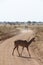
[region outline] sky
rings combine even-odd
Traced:
[[[0,21],[11,21],[9,22],[14,21],[21,21],[19,22],[25,21],[23,22],[28,21],[43,21],[43,0],[0,0]]]

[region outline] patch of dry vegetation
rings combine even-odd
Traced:
[[[20,31],[17,27],[19,27],[15,25],[3,24],[1,25],[0,26],[0,41],[3,40],[4,40],[17,34],[19,33],[17,32],[21,32]]]
[[[39,26],[37,25],[35,26],[30,26],[30,28],[36,30],[36,35],[37,39],[36,42],[31,45],[32,48],[34,53],[37,57],[37,58],[41,58],[39,59],[40,61],[40,63],[41,61],[43,65],[43,25],[41,26],[40,24]]]

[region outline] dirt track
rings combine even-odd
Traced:
[[[34,55],[30,49],[31,55],[33,57],[34,57],[34,58],[33,58],[29,58],[28,54],[26,49],[24,49],[23,56],[22,57],[18,57],[17,51],[15,49],[15,53],[13,57],[12,54],[13,49],[14,45],[14,42],[13,44],[14,40],[21,39],[29,39],[30,35],[31,36],[33,32],[31,31],[25,33],[23,32],[20,34],[11,38],[6,40],[1,44],[0,45],[0,65],[25,65],[23,64],[28,65],[40,65],[35,59],[34,60],[35,56]]]

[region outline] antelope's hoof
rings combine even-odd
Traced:
[[[14,56],[13,52],[12,55]]]
[[[29,58],[31,58],[31,55],[29,55]]]
[[[31,58],[31,56],[28,57]]]
[[[21,56],[21,54],[18,55]]]

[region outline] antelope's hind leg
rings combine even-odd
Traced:
[[[19,49],[18,51],[18,45],[17,47],[17,51],[20,57]]]
[[[14,50],[16,49],[16,45],[13,50],[12,55],[14,55]]]

